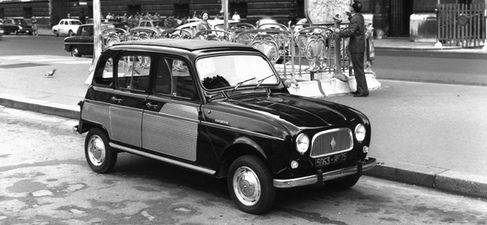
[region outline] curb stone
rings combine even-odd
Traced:
[[[377,166],[370,170],[365,172],[364,175],[405,183],[431,188],[471,197],[478,197],[487,199],[487,176],[474,175],[440,168],[394,162],[379,162]],[[74,106],[68,106],[61,104],[55,104],[43,101],[3,95],[0,95],[0,105],[7,107],[31,111],[74,119],[79,119],[79,108]]]
[[[378,163],[378,165],[369,171],[364,172],[364,175],[411,184],[441,190],[447,192],[473,197],[478,197],[487,199],[487,176],[474,175],[440,168],[394,162]]]

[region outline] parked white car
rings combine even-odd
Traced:
[[[52,31],[56,36],[65,35],[71,36],[75,34],[76,34],[77,31],[80,25],[82,24],[80,20],[76,19],[61,19],[58,24],[52,27]]]

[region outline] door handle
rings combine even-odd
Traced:
[[[120,104],[122,102],[122,98],[117,98],[119,97],[112,96],[111,98],[112,102]]]
[[[148,102],[147,101],[146,106],[148,109],[156,110],[158,106],[158,104],[154,104],[150,102]]]

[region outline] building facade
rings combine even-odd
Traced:
[[[460,3],[467,4],[484,2],[484,0],[362,0],[363,6],[363,13],[373,14],[373,24],[375,29],[383,32],[385,36],[409,36],[410,16],[415,13],[434,13],[438,3]],[[36,18],[42,26],[49,27],[57,23],[60,19],[68,17],[79,18],[92,18],[92,0],[0,0],[0,17],[13,17]],[[143,13],[159,14],[163,17],[171,16],[182,17],[188,17],[206,10],[212,17],[219,13],[221,8],[221,0],[100,0],[102,14],[105,15],[109,13],[117,15]],[[304,6],[305,0],[229,0],[229,12],[238,12],[244,22],[254,23],[261,17],[271,17],[276,19],[280,22],[286,24],[290,21],[295,21],[300,18],[304,18]]]

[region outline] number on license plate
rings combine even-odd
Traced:
[[[329,165],[339,163],[345,161],[346,161],[346,155],[347,154],[344,153],[340,154],[324,157],[316,159],[316,161],[315,165],[318,167],[328,166]]]

